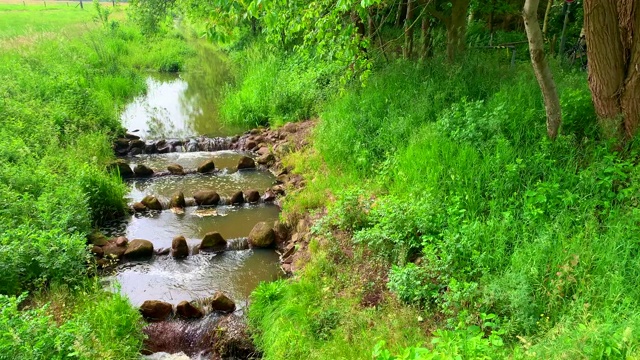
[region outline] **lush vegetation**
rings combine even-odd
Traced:
[[[434,29],[432,55],[419,61],[399,59],[401,36],[391,28],[380,30],[394,52],[370,45],[366,64],[342,62],[344,58],[327,56],[328,45],[297,34],[304,29],[308,7],[297,8],[303,18],[300,28],[287,28],[299,20],[277,21],[255,10],[250,3],[243,10],[258,23],[259,36],[251,36],[252,23],[236,22],[235,32],[222,32],[220,20],[209,29],[216,40],[237,39],[226,50],[243,64],[236,87],[230,89],[224,107],[228,121],[277,126],[284,121],[319,117],[311,148],[302,154],[292,154],[286,161],[309,179],[305,189],[288,198],[284,213],[295,221],[302,214],[316,210],[318,219],[309,246],[309,260],[294,279],[261,285],[254,293],[249,315],[255,338],[266,359],[303,358],[443,359],[534,358],[634,358],[639,356],[637,335],[639,329],[637,280],[640,272],[634,235],[638,230],[636,148],[632,142],[616,147],[600,135],[585,71],[562,56],[551,63],[559,91],[563,114],[562,133],[554,142],[546,138],[543,100],[525,51],[519,51],[513,68],[508,50],[469,49],[452,63],[445,58],[444,32]],[[526,39],[522,32],[497,30],[487,33],[486,14],[467,28],[467,43],[480,45],[494,38],[506,42]],[[549,28],[559,33],[563,19],[559,7],[552,8]],[[276,24],[285,25],[290,43],[277,37]],[[570,43],[578,38],[580,26],[569,26]],[[337,41],[345,49],[352,45]]]
[[[3,39],[20,39],[0,55],[0,122],[0,235],[2,258],[0,347],[8,358],[134,358],[140,346],[139,319],[119,295],[105,294],[88,277],[86,234],[98,223],[123,211],[121,182],[104,171],[112,156],[108,139],[121,130],[116,117],[124,101],[144,89],[137,69],[180,70],[190,50],[173,28],[175,19],[190,20],[192,26],[216,41],[235,64],[237,82],[226,90],[221,112],[228,122],[244,126],[269,125],[318,117],[311,147],[284,160],[307,178],[305,188],[288,196],[284,213],[292,223],[308,212],[316,220],[308,237],[304,268],[294,278],[261,285],[252,296],[249,318],[255,341],[266,359],[347,359],[634,358],[640,357],[638,241],[633,236],[639,231],[637,149],[634,141],[611,141],[600,131],[583,63],[571,64],[563,53],[550,63],[560,95],[564,125],[554,142],[545,136],[545,110],[516,19],[520,5],[510,0],[492,2],[490,6],[477,1],[412,1],[389,4],[378,1],[286,1],[144,1],[134,2],[136,26],[112,18],[99,6],[90,32],[36,36],[27,48],[19,45],[30,31],[4,29]],[[559,1],[548,11],[549,34],[578,40],[582,1],[576,1],[577,11],[565,17]],[[508,50],[483,47],[495,41],[518,51],[513,65]],[[557,52],[558,40],[548,39],[547,50]],[[421,23],[421,35],[412,31]]]
[[[118,177],[107,172],[106,166],[114,158],[110,140],[122,131],[119,121],[119,111],[127,100],[144,90],[144,79],[137,70],[179,70],[190,51],[180,34],[169,33],[150,41],[135,26],[123,20],[123,12],[86,3],[87,9],[67,8],[24,10],[22,5],[3,5],[0,15],[0,24],[10,24],[18,18],[22,27],[0,27],[3,50],[0,54],[0,234],[0,291],[1,297],[0,336],[1,358],[13,359],[96,358],[136,358],[141,345],[139,316],[122,296],[103,291],[101,286],[88,278],[92,271],[86,236],[96,225],[124,213],[126,188]],[[43,31],[55,30],[45,35]]]

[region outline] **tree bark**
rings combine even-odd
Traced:
[[[466,43],[467,13],[469,9],[470,0],[454,0],[452,3],[451,16],[445,23],[447,31],[447,55],[450,62],[453,62],[462,53],[463,53],[466,47]]]
[[[421,29],[421,42],[420,57],[420,61],[431,57],[432,53],[432,42],[431,29],[431,25],[429,17],[425,14],[422,18]]]
[[[403,58],[408,59],[412,58],[413,48],[413,37],[414,39],[413,21],[415,4],[415,0],[407,0],[407,9],[405,22],[404,27],[405,43],[403,49]]]
[[[547,2],[547,6],[545,12],[545,17],[544,15],[542,34],[543,32],[543,37],[546,37],[548,27],[548,23],[551,9],[552,8],[553,0],[548,0]]]
[[[526,0],[523,10],[523,17],[526,31],[529,43],[530,54],[534,71],[543,95],[547,119],[547,132],[550,139],[556,139],[561,123],[561,111],[559,99],[552,73],[545,58],[542,32],[539,25],[537,15],[539,0]]]
[[[640,7],[639,1],[629,0],[584,0],[584,26],[587,44],[589,83],[596,112],[601,126],[605,135],[614,138],[630,138],[635,135],[640,121]]]

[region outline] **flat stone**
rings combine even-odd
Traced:
[[[147,144],[143,141],[139,139],[135,139],[130,141],[129,145],[131,149],[135,148],[144,149],[146,145]]]
[[[256,161],[258,164],[265,165],[275,162],[276,159],[274,155],[270,153],[268,153],[257,158]]]

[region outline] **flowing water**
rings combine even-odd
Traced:
[[[109,236],[125,236],[129,239],[145,239],[154,243],[154,249],[169,248],[174,237],[182,234],[193,249],[206,233],[216,231],[231,243],[228,251],[216,254],[199,253],[180,260],[167,256],[155,256],[149,261],[121,263],[112,273],[105,276],[104,281],[108,288],[118,288],[136,306],[147,300],[161,300],[176,304],[183,300],[192,300],[210,296],[219,290],[226,293],[241,309],[252,290],[262,281],[272,281],[280,276],[278,256],[274,250],[247,249],[246,238],[255,224],[261,221],[272,223],[278,218],[279,208],[270,204],[247,204],[240,206],[220,206],[205,213],[194,207],[186,208],[183,214],[168,210],[146,214],[137,214],[113,223],[103,230]],[[218,109],[219,99],[225,84],[230,81],[225,63],[219,55],[199,47],[202,60],[198,67],[180,75],[150,75],[147,80],[148,92],[128,105],[122,115],[123,126],[145,139],[192,136],[228,136],[240,133],[239,129],[230,128],[220,123]],[[126,160],[132,165],[144,164],[157,171],[165,170],[169,164],[179,164],[186,170],[194,169],[207,160],[213,159],[218,171],[211,174],[190,174],[183,176],[167,176],[131,180],[127,199],[130,203],[140,201],[145,195],[154,195],[161,199],[168,198],[177,191],[182,191],[187,198],[200,190],[216,190],[224,199],[238,191],[257,190],[261,193],[274,183],[275,178],[270,172],[261,170],[235,171],[239,158],[246,154],[230,151],[213,152],[175,153],[152,155],[140,155]]]

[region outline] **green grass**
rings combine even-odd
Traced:
[[[41,360],[74,358],[81,359],[138,359],[143,338],[142,331],[143,321],[137,309],[132,308],[128,300],[119,294],[114,294],[103,290],[98,282],[86,281],[81,286],[72,288],[64,286],[54,286],[48,290],[37,293],[28,300],[23,297],[13,298],[0,295],[0,359],[43,359]]]
[[[87,276],[94,276],[93,258],[89,254],[86,235],[95,227],[124,213],[126,188],[119,177],[107,172],[107,165],[113,160],[112,139],[123,132],[119,119],[120,111],[129,100],[145,90],[144,70],[175,71],[181,68],[190,52],[184,38],[174,34],[160,34],[154,39],[146,38],[136,26],[107,16],[104,9],[87,4],[87,13],[102,14],[101,21],[82,32],[66,32],[64,26],[43,37],[23,32],[29,39],[29,44],[1,43],[4,51],[0,52],[0,223],[0,269],[3,274],[0,284],[1,303],[0,308],[0,358],[23,359],[57,359],[73,357],[83,359],[137,359],[141,344],[139,314],[125,298],[105,292]],[[29,21],[38,25],[40,13],[29,12]],[[25,301],[15,296],[37,290]],[[53,303],[48,307],[40,307],[45,303]]]
[[[286,339],[296,338],[297,355],[368,359],[376,348],[376,359],[527,358],[627,359],[639,357],[638,314],[640,294],[636,285],[640,275],[636,236],[639,230],[637,148],[634,144],[622,153],[613,152],[606,141],[600,139],[584,73],[565,72],[554,66],[565,120],[562,134],[554,143],[546,139],[543,102],[529,63],[521,63],[513,70],[492,54],[473,54],[452,67],[437,58],[421,66],[400,62],[376,68],[364,87],[353,86],[323,105],[313,140],[313,149],[291,157],[288,163],[307,176],[307,188],[293,195],[284,206],[290,217],[326,206],[328,213],[315,227],[316,246],[306,270],[295,279],[275,285],[263,285],[256,293],[249,315],[266,358],[286,358]],[[426,322],[427,331],[410,318],[387,319],[403,311],[385,301],[367,329],[356,326],[370,310],[356,306],[361,292],[369,285],[402,301]],[[339,319],[328,339],[314,339],[303,329],[325,312],[336,313]],[[358,268],[370,266],[373,258],[383,262],[387,276],[374,279],[371,285],[361,284]],[[377,338],[378,329],[395,326],[418,332],[407,345],[387,334]],[[353,252],[367,255],[344,262],[344,256]],[[335,234],[345,234],[350,241],[336,240]]]
[[[0,41],[20,36],[31,35],[47,32],[59,32],[64,28],[72,26],[79,32],[86,32],[89,28],[94,26],[93,18],[95,15],[91,2],[86,2],[84,10],[71,4],[68,6],[64,3],[60,4],[53,2],[48,2],[46,9],[42,3],[35,5],[30,2],[25,6],[18,4],[4,4],[0,3]]]

